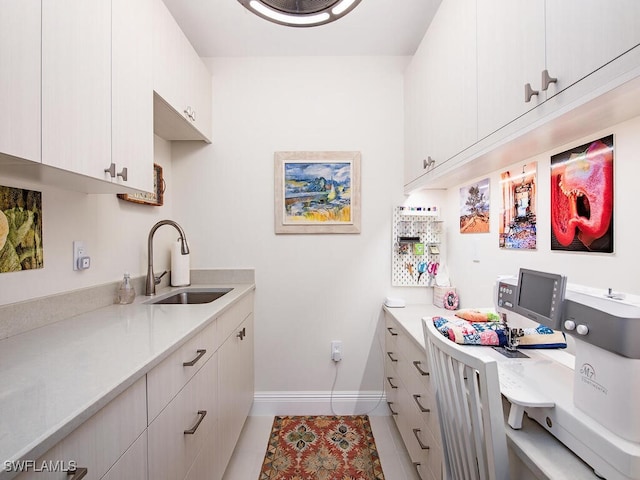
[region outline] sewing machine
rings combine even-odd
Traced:
[[[610,480],[640,480],[640,298],[626,295],[600,291],[567,283],[563,276],[520,268],[518,277],[503,277],[498,279],[495,290],[495,306],[507,328],[509,342],[504,352],[491,355],[498,360],[501,391],[512,405],[508,423],[513,428],[520,428],[525,412],[592,467],[597,475]],[[522,350],[526,358],[515,357],[519,328],[535,325],[532,321],[566,333],[570,352],[559,350]]]

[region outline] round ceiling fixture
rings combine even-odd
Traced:
[[[238,0],[242,5],[255,14],[271,22],[283,25],[297,27],[311,27],[329,23],[339,19],[355,8],[362,0]]]

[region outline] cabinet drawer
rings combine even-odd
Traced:
[[[169,402],[198,371],[212,355],[216,349],[216,326],[214,321],[201,332],[153,369],[147,374],[148,404],[148,420],[150,424]]]
[[[139,480],[147,478],[147,432],[146,429],[143,433],[107,473],[101,480]]]
[[[214,354],[202,367],[177,395],[148,427],[148,438],[149,478],[156,480],[182,480],[207,441],[214,433],[217,403],[217,354]],[[193,433],[186,433],[189,429]]]
[[[217,325],[216,350],[233,332],[234,334],[237,328],[253,311],[253,293],[250,293],[241,299],[229,309],[220,316],[216,321]]]
[[[406,335],[401,335],[398,341],[398,347],[407,361],[408,366],[407,371],[402,373],[415,377],[418,381],[422,383],[424,387],[430,391],[434,391],[429,373],[430,369],[427,358],[427,354],[425,349],[416,345],[415,341],[411,339]]]
[[[62,465],[66,470],[72,461],[79,468],[87,468],[87,479],[100,479],[128,448],[143,432],[146,427],[146,385],[144,377],[108,404],[64,439],[57,444],[36,461],[36,466],[47,465]],[[67,479],[67,472],[27,471],[16,478],[20,480],[60,480]]]

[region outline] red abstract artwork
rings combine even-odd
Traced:
[[[613,253],[613,200],[614,196],[613,163],[614,158],[613,135],[611,135],[551,157],[551,246],[551,250],[590,251],[608,253]]]

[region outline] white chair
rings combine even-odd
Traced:
[[[436,328],[429,317],[422,320],[428,358],[430,362],[430,373],[436,388],[436,398],[444,455],[444,480],[509,480],[509,468],[504,421],[497,365],[496,361],[482,354],[483,347],[461,346],[443,336]]]

